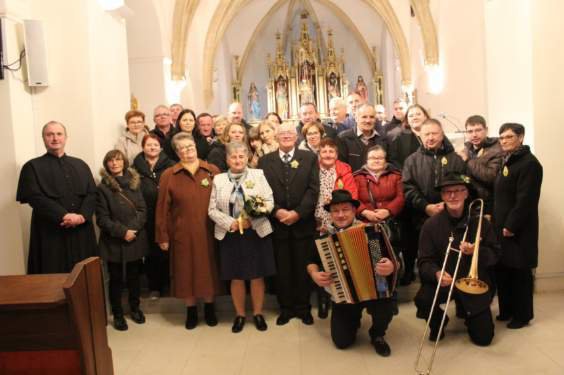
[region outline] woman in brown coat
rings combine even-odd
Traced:
[[[186,133],[179,133],[172,138],[172,147],[181,160],[162,174],[160,182],[156,213],[156,240],[163,251],[171,251],[171,292],[173,296],[184,299],[187,307],[186,329],[192,329],[198,324],[197,308],[196,303],[199,298],[205,300],[204,311],[206,324],[213,327],[218,323],[215,314],[213,300],[218,291],[219,285],[214,253],[213,226],[207,215],[213,179],[219,171],[215,166],[198,159],[195,142],[192,136]]]

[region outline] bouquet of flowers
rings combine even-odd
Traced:
[[[244,212],[251,217],[259,217],[268,215],[270,213],[270,209],[267,205],[265,198],[258,195],[249,195],[245,196],[244,207]]]

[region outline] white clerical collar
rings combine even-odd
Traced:
[[[292,160],[294,155],[295,149],[294,147],[291,151],[287,152],[285,152],[280,149],[279,150],[279,155],[281,160],[284,161],[284,155],[288,154],[289,155],[289,159],[287,160]]]

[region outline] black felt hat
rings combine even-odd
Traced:
[[[360,204],[360,202],[359,201],[354,199],[349,191],[344,189],[337,189],[332,192],[332,197],[331,201],[323,206],[326,211],[330,211],[330,209],[331,205],[335,204],[344,203],[350,203],[354,205],[354,206],[358,208]]]
[[[439,182],[435,187],[435,189],[440,190],[444,187],[456,185],[464,185],[469,189],[472,187],[470,177],[460,173],[454,172],[447,172],[439,181]]]

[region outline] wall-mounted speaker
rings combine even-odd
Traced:
[[[30,86],[48,86],[48,75],[46,51],[42,22],[38,20],[24,20],[24,41],[26,53],[28,84]]]

